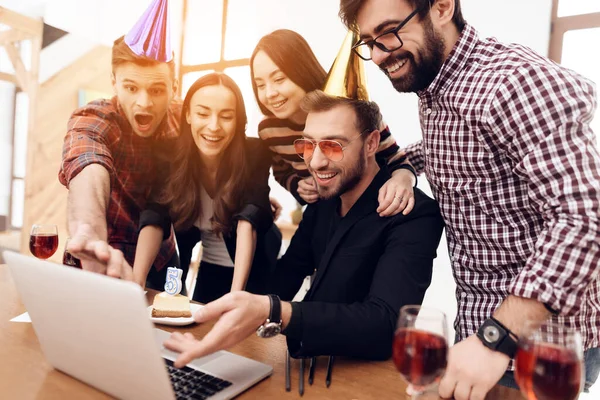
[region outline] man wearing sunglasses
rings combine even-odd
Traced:
[[[287,337],[288,346],[293,356],[341,355],[369,359],[388,359],[391,354],[393,337],[399,310],[405,304],[420,304],[431,279],[432,267],[443,226],[437,203],[415,188],[415,207],[410,214],[381,218],[376,211],[379,190],[391,176],[384,166],[380,169],[375,156],[379,143],[380,111],[375,103],[328,96],[318,91],[307,94],[303,107],[308,114],[303,137],[295,146],[315,180],[321,200],[308,206],[286,253],[278,263],[273,290],[278,296],[261,296],[243,292],[231,293],[209,304],[194,316],[197,322],[203,322],[219,318],[213,329],[199,342],[192,337],[175,333],[164,345],[181,353],[175,365],[184,365],[192,359],[232,346],[257,330],[260,337],[272,337],[281,330]],[[289,302],[298,291],[305,277],[317,270],[312,286],[302,302]]]
[[[463,20],[459,0],[340,0],[340,16],[348,28],[358,30],[361,40],[353,47],[363,59],[372,59],[389,78],[397,91],[418,93],[423,140],[406,148],[408,158],[419,174],[425,172],[445,220],[450,257],[457,284],[458,313],[455,325],[458,343],[450,350],[448,367],[439,387],[439,394],[445,398],[479,400],[497,383],[515,387],[511,360],[526,321],[540,322],[550,317],[581,332],[586,350],[586,389],[595,381],[600,370],[600,234],[600,157],[590,125],[596,105],[595,90],[593,83],[520,45],[508,45],[479,37],[477,31]]]

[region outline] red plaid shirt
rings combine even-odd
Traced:
[[[509,294],[538,300],[560,313],[555,319],[581,331],[585,349],[600,346],[600,220],[600,157],[590,125],[596,105],[594,83],[520,45],[499,43],[494,39],[480,39],[475,29],[467,25],[458,42],[430,87],[418,94],[423,140],[407,148],[407,157],[419,172],[425,172],[446,223],[450,258],[457,285],[458,315],[454,325],[461,340],[473,334]]]
[[[109,244],[123,252],[128,262],[133,264],[138,236],[139,215],[146,205],[147,198],[152,187],[156,173],[151,151],[158,141],[178,136],[181,104],[173,102],[170,106],[164,121],[152,138],[143,138],[135,134],[121,109],[115,96],[110,100],[96,100],[75,111],[68,122],[68,128],[63,147],[63,159],[59,176],[60,182],[68,188],[70,181],[85,167],[91,164],[99,164],[108,170],[111,178],[111,187],[110,198],[106,213]],[[172,235],[164,241],[154,264],[155,268],[159,270],[163,268],[176,251]]]

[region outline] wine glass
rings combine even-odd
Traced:
[[[393,360],[398,370],[404,379],[412,385],[415,390],[419,392],[423,391],[429,386],[439,381],[445,370],[447,363],[448,352],[446,316],[443,312],[435,309],[416,305],[409,305],[401,308],[393,344]],[[414,394],[412,398],[416,399],[418,394]]]
[[[82,267],[81,261],[70,253],[67,249],[70,238],[67,238],[65,245],[63,256],[63,261],[62,261],[64,265],[73,267],[81,269]]]
[[[515,378],[523,395],[529,400],[573,400],[577,399],[583,387],[585,370],[583,360],[582,340],[580,334],[572,329],[551,321],[546,321],[539,328],[535,328],[530,323],[519,343],[519,347],[515,360]]]
[[[52,256],[57,250],[59,241],[58,238],[58,230],[56,225],[35,224],[31,227],[29,248],[32,254],[39,259],[46,259]]]

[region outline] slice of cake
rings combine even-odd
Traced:
[[[190,301],[187,297],[179,294],[175,295],[171,295],[165,292],[155,295],[152,308],[152,317],[160,318],[167,317],[171,317],[175,318],[182,317],[191,317]]]

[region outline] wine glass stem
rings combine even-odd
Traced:
[[[426,398],[425,393],[427,392],[423,391],[415,391],[411,396],[411,400],[425,400]]]
[[[437,394],[438,390],[438,385],[428,385],[430,386],[415,388],[413,385],[411,399],[415,400],[439,399]]]

